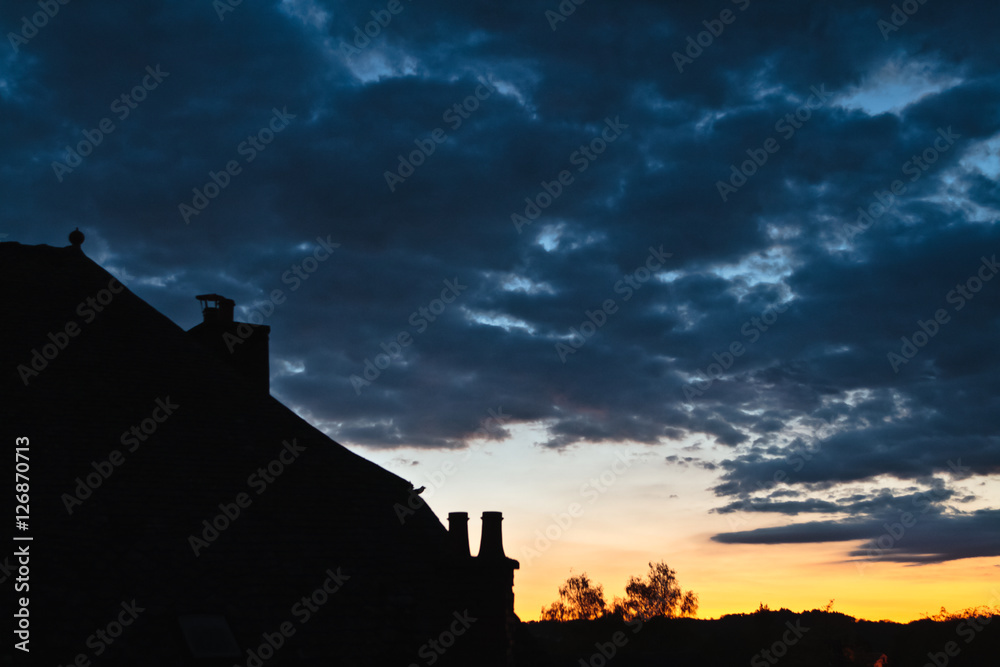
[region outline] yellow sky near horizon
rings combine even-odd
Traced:
[[[427,486],[422,496],[446,527],[448,511],[468,511],[471,553],[478,553],[482,511],[503,511],[505,554],[521,562],[515,577],[515,611],[522,620],[537,620],[541,609],[558,599],[558,588],[567,578],[584,572],[604,589],[607,601],[622,595],[629,576],[645,576],[650,561],[664,561],[676,571],[681,587],[699,595],[699,618],[717,618],[727,613],[751,613],[762,603],[773,609],[784,607],[797,612],[824,607],[834,599],[833,610],[859,618],[908,622],[939,611],[942,606],[952,611],[983,605],[1000,605],[1000,557],[970,559],[918,566],[887,562],[855,563],[847,556],[861,541],[768,545],[713,543],[711,535],[734,530],[748,530],[787,523],[788,518],[778,513],[723,515],[709,511],[728,502],[707,490],[718,480],[718,473],[695,467],[669,466],[663,459],[691,444],[592,444],[561,452],[534,445],[544,439],[541,428],[514,427],[514,437],[503,442],[478,442],[467,450],[455,451],[408,448],[385,450],[353,448],[362,455],[419,486]]]

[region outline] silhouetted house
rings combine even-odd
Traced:
[[[3,608],[18,611],[17,597],[28,596],[31,664],[156,665],[508,665],[510,660],[513,612],[513,570],[519,566],[503,554],[499,513],[486,512],[479,556],[470,556],[466,514],[451,513],[449,533],[406,481],[340,446],[269,395],[267,388],[267,328],[233,322],[233,301],[214,294],[202,294],[204,321],[187,333],[132,293],[81,251],[81,234],[67,248],[0,243],[2,288],[3,429],[7,480],[13,479],[15,437],[26,437],[30,505],[26,531],[10,531],[33,540],[6,543],[1,576],[8,591],[19,572],[14,550],[29,547],[30,586]],[[8,634],[0,655],[19,655]]]

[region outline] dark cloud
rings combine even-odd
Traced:
[[[868,520],[817,521],[720,534],[713,537],[714,541],[727,544],[782,544],[851,541],[860,543],[847,554],[863,567],[866,563],[880,561],[914,564],[926,564],[966,558],[995,556],[1000,546],[1000,513],[996,510],[982,510],[958,515],[944,515],[933,513],[923,516],[918,513]]]
[[[553,30],[544,14],[558,3],[541,1],[505,5],[481,2],[409,3],[356,54],[345,51],[380,3],[284,0],[241,4],[219,18],[211,2],[155,2],[99,8],[71,2],[33,36],[0,54],[0,161],[7,240],[58,245],[75,225],[87,232],[86,252],[124,277],[130,288],[186,328],[198,322],[194,294],[217,291],[237,300],[244,318],[255,308],[270,312],[274,393],[346,444],[458,448],[477,435],[502,439],[516,423],[546,423],[548,447],[569,448],[597,441],[654,443],[708,437],[722,474],[713,491],[728,503],[780,484],[816,495],[765,506],[789,514],[830,509],[842,487],[886,476],[923,484],[958,461],[977,477],[999,473],[1000,281],[970,284],[1000,251],[997,217],[998,50],[988,10],[927,3],[901,28],[884,36],[876,23],[892,12],[888,2],[732,2],[736,20],[679,73],[673,57],[721,6],[641,1],[585,4]],[[716,186],[771,139],[781,147],[723,202]],[[240,168],[188,225],[180,212],[232,162]],[[115,125],[69,173],[53,171],[105,118]],[[905,363],[890,359],[940,311],[949,317]],[[431,141],[435,150],[391,191],[384,175]],[[169,73],[123,116],[120,99],[142,84],[150,66]],[[2,34],[19,33],[32,5],[7,3],[0,10]],[[839,529],[852,535],[879,513],[857,500]],[[304,279],[295,273],[321,244],[340,245]],[[266,139],[277,109],[288,121],[260,151],[243,142]],[[510,219],[559,192],[519,231]],[[882,201],[889,211],[858,228],[858,212]],[[974,520],[941,514],[941,525],[970,526]],[[462,285],[449,304],[439,300],[448,282]],[[285,291],[282,304],[268,302],[274,289]],[[896,179],[906,191],[887,195]],[[509,419],[489,421],[499,407]],[[555,185],[565,169],[573,181]]]
[[[971,513],[949,517],[932,516],[926,521],[919,521],[909,528],[900,529],[896,522],[883,524],[883,533],[849,554],[867,560],[884,560],[897,562],[923,564],[965,558],[995,556],[1000,547],[1000,510],[981,510]]]
[[[876,522],[808,522],[769,528],[762,528],[749,531],[726,533],[713,536],[712,540],[723,543],[776,544],[842,541],[863,539],[877,534],[878,526]]]

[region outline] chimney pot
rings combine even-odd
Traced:
[[[226,324],[234,322],[234,315],[235,301],[217,294],[203,294],[195,297],[201,302],[203,310],[203,321],[207,323],[222,323]]]
[[[482,526],[481,543],[478,557],[493,560],[497,560],[506,558],[503,548],[501,523],[503,519],[502,512],[494,511],[488,511],[483,513],[482,518]]]
[[[269,365],[268,342],[270,327],[262,324],[236,323],[234,319],[235,301],[214,293],[195,296],[203,307],[203,322],[189,331],[209,350],[240,373],[255,386],[265,393],[269,393]],[[227,336],[236,338],[239,345],[233,348]]]
[[[468,523],[469,517],[467,512],[450,512],[448,515],[449,527],[449,535],[455,555],[466,558],[471,557],[469,542]]]

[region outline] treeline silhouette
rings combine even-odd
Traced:
[[[819,608],[797,613],[785,608],[773,610],[763,603],[754,612],[723,615],[720,619],[693,619],[699,599],[692,591],[682,591],[675,571],[660,562],[651,564],[645,577],[630,577],[624,597],[606,601],[603,587],[584,573],[569,577],[559,589],[559,599],[542,610],[542,620],[520,624],[515,644],[516,664],[520,667],[662,667],[674,666],[727,667],[734,665],[801,667],[820,665],[836,667],[997,667],[1000,654],[1000,606],[979,606],[956,612],[941,611],[907,624],[859,619],[833,610],[834,600]]]
[[[559,599],[541,611],[541,621],[593,620],[608,615],[627,621],[640,620],[644,621],[657,617],[693,616],[697,612],[698,598],[692,591],[683,592],[676,578],[676,572],[663,561],[649,564],[649,570],[644,578],[631,576],[626,585],[624,598],[615,597],[610,605],[606,602],[602,585],[593,583],[585,572],[577,576],[568,578],[564,585],[559,588]]]
[[[537,621],[520,624],[515,645],[517,667],[731,667],[736,665],[795,667],[873,667],[881,661],[881,667],[997,667],[1000,654],[1000,609],[966,611],[947,615],[948,620],[923,619],[904,624],[860,619],[841,613],[816,609],[796,613],[788,609],[770,610],[765,607],[750,613],[730,614],[717,619],[663,618],[628,622],[609,614],[594,620]]]

